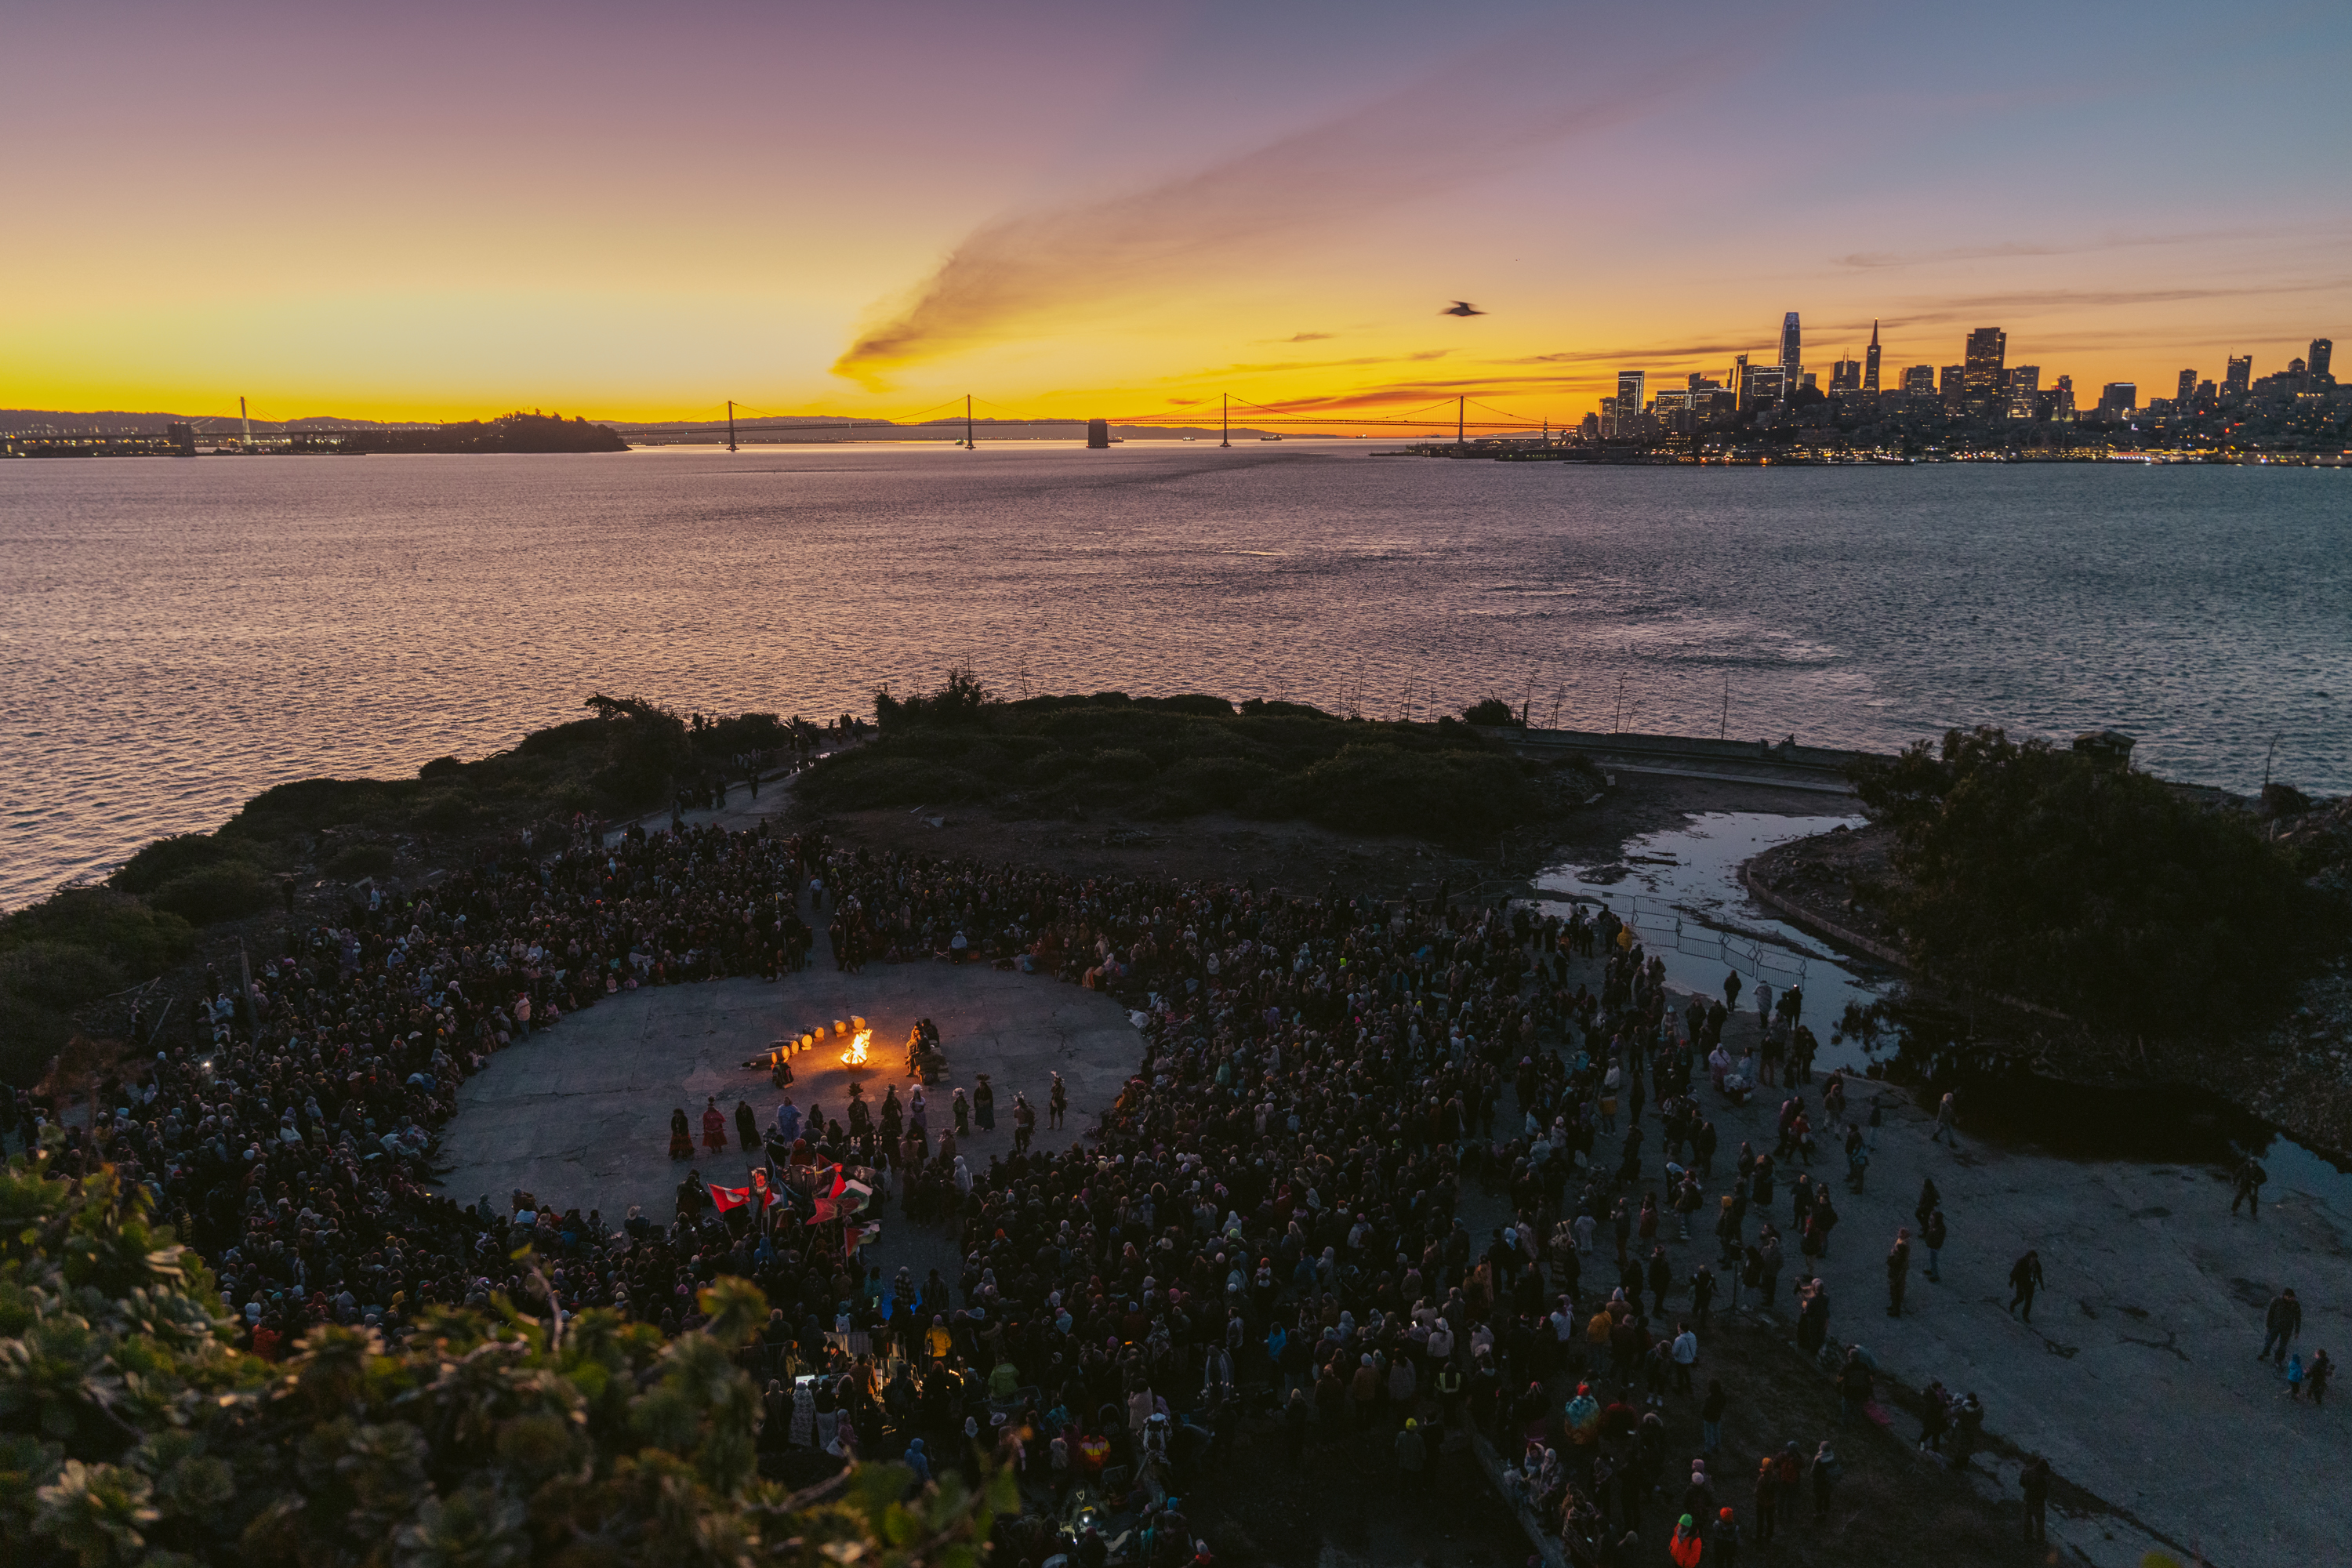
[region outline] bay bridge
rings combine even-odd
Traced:
[[[626,437],[652,441],[722,441],[731,450],[747,442],[839,439],[887,439],[893,435],[961,429],[955,445],[972,448],[983,433],[1003,440],[1005,429],[1082,431],[1094,445],[1107,444],[1111,430],[1144,428],[1215,432],[1221,446],[1231,447],[1237,416],[1244,439],[1279,439],[1285,432],[1398,437],[1425,441],[1451,433],[1456,446],[1501,438],[1551,440],[1567,434],[1567,427],[1514,414],[1460,395],[1395,414],[1321,413],[1310,406],[1261,405],[1225,394],[1212,409],[1203,403],[1176,405],[1149,414],[1086,417],[1029,416],[969,394],[904,416],[864,417],[779,414],[731,400],[706,411],[712,417],[656,422],[605,421]]]

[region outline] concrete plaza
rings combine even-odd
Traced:
[[[948,1087],[970,1088],[986,1071],[998,1096],[996,1131],[964,1139],[961,1150],[977,1168],[1012,1149],[1012,1097],[1024,1091],[1039,1110],[1039,1141],[1073,1139],[1110,1105],[1140,1058],[1140,1038],[1113,998],[1043,977],[933,962],[868,965],[861,974],[835,972],[820,939],[816,966],[772,983],[732,979],[642,990],[606,1000],[499,1054],[460,1089],[459,1113],[443,1132],[444,1191],[465,1203],[485,1193],[500,1204],[520,1188],[559,1208],[596,1206],[615,1229],[633,1203],[661,1224],[671,1218],[676,1184],[692,1163],[708,1180],[740,1186],[755,1160],[737,1148],[733,1109],[747,1100],[767,1127],[781,1099],[765,1071],[740,1066],[782,1037],[862,1016],[874,1031],[870,1063],[861,1071],[839,1065],[840,1044],[831,1039],[794,1058],[793,1101],[843,1119],[854,1076],[877,1110],[888,1084],[908,1094],[904,1045],[918,1017],[935,1021],[950,1064],[947,1082],[929,1092],[932,1137],[950,1125]],[[701,1115],[711,1096],[729,1115],[727,1152],[713,1156],[700,1149]],[[670,1112],[686,1108],[698,1143],[695,1161],[667,1159]],[[1045,1096],[1051,1071],[1062,1074],[1069,1093],[1067,1131],[1045,1131]],[[892,1258],[895,1228],[896,1207],[885,1210],[885,1258]]]

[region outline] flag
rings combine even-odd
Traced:
[[[841,1166],[836,1163],[817,1177],[813,1213],[807,1224],[817,1225],[841,1217],[843,1211],[841,1200],[847,1184]]]
[[[768,1169],[761,1168],[751,1171],[751,1193],[761,1213],[778,1206],[789,1205],[788,1194],[777,1185],[770,1184]]]
[[[730,1188],[712,1184],[706,1184],[715,1206],[721,1213],[726,1213],[746,1203],[750,1196],[750,1188]]]

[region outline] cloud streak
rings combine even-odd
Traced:
[[[864,331],[834,365],[834,373],[877,385],[893,371],[996,342],[1036,334],[1072,314],[1092,312],[1238,269],[1283,242],[1449,187],[1463,179],[1462,147],[1478,148],[1477,168],[1489,174],[1560,141],[1626,120],[1671,85],[1686,89],[1709,73],[1685,51],[1628,60],[1621,50],[1595,49],[1589,60],[1564,60],[1539,40],[1520,38],[1370,104],[1194,172],[1127,195],[996,218],[973,232],[905,300]],[[1712,58],[1729,58],[1730,42],[1717,36]]]

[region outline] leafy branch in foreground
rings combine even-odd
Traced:
[[[322,1325],[279,1363],[233,1348],[208,1270],[149,1219],[146,1194],[106,1172],[75,1183],[50,1178],[51,1146],[17,1158],[0,1177],[0,1559],[27,1568],[348,1563],[392,1568],[496,1568],[531,1563],[890,1568],[976,1564],[997,1510],[1012,1505],[1009,1476],[971,1492],[954,1475],[914,1492],[906,1468],[864,1465],[799,1493],[758,1476],[759,1397],[733,1354],[766,1319],[765,1298],[747,1281],[722,1278],[700,1297],[709,1325],[665,1342],[655,1329],[599,1310],[580,1314],[553,1346],[545,1326],[499,1296],[488,1312],[441,1310],[400,1345],[373,1331]]]

